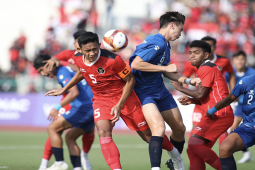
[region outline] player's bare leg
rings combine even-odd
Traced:
[[[222,166],[223,167],[227,167],[229,168],[225,170],[236,170],[236,164],[233,155],[234,152],[239,151],[245,149],[245,146],[243,141],[240,136],[236,133],[232,133],[228,135],[228,136],[223,142],[220,147],[219,151],[220,159]]]
[[[120,154],[118,149],[113,140],[112,139],[112,131],[114,124],[112,124],[110,120],[100,120],[96,122],[96,125],[98,133],[100,140],[101,150],[104,157],[111,170],[121,170],[120,158]]]

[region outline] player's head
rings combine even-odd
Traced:
[[[243,51],[239,51],[233,55],[233,61],[232,59],[234,67],[238,70],[245,68],[247,59],[246,53]]]
[[[85,32],[87,33],[83,33],[78,39],[78,42],[81,49],[81,53],[83,54],[85,58],[91,62],[95,61],[96,60],[100,49],[100,45],[98,35],[96,33],[90,32]]]
[[[201,40],[207,42],[209,45],[210,43],[211,49],[211,54],[213,55],[216,48],[216,46],[217,40],[215,38],[208,36],[203,37]]]
[[[38,73],[42,75],[43,76],[45,76],[53,78],[55,75],[55,68],[53,71],[49,71],[46,67],[43,66],[47,63],[43,62],[46,61],[50,59],[51,57],[50,55],[46,54],[39,54],[34,61],[34,67]]]
[[[203,64],[205,60],[207,60],[211,52],[211,48],[209,44],[203,41],[199,40],[194,40],[196,41],[192,41],[189,46],[190,47],[189,54],[189,59],[191,63],[191,65],[198,67],[202,64]]]
[[[167,12],[161,16],[159,20],[160,22],[160,29],[165,29],[168,35],[164,35],[171,41],[173,41],[177,39],[181,36],[181,32],[183,31],[183,27],[185,20],[185,16],[182,14],[178,12],[173,12],[172,10],[171,12]]]
[[[76,31],[73,35],[75,42],[74,40],[74,45],[75,49],[77,52],[81,52],[80,49],[78,42],[78,37],[79,39],[80,35],[86,32],[85,30],[80,30]]]

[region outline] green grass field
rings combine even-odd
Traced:
[[[47,137],[47,132],[0,132],[0,169],[13,170],[37,170],[39,167],[43,153],[44,144]],[[116,134],[114,136],[114,140],[118,147],[120,151],[121,157],[121,161],[123,170],[150,170],[150,165],[148,151],[148,145],[141,140],[138,136],[134,135]],[[104,159],[101,153],[98,136],[96,136],[94,143],[90,152],[90,159],[94,170],[108,170],[109,168]],[[255,162],[250,162],[245,164],[237,164],[238,170],[255,170]],[[161,170],[167,170],[165,163],[169,157],[165,151],[163,151]],[[71,170],[72,166],[70,162],[68,151],[65,144],[64,146],[64,154],[65,160],[69,165],[69,169]],[[186,155],[187,141],[185,145],[185,150],[182,155],[184,159],[186,166],[187,170],[189,166],[189,160],[187,154]],[[242,152],[239,152],[235,154],[236,161],[242,157]],[[218,144],[217,142],[213,149],[218,155]],[[255,157],[255,149],[250,147],[250,150]],[[54,161],[54,157],[51,157],[50,166]],[[81,146],[81,138],[78,139],[79,146]],[[208,166],[207,166],[208,170],[214,169]]]

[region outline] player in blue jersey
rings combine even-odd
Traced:
[[[57,161],[50,167],[46,170],[64,170],[68,169],[68,165],[64,162],[63,155],[63,150],[62,146],[63,144],[61,136],[64,129],[72,128],[66,135],[66,142],[69,150],[71,161],[75,170],[81,170],[80,150],[76,142],[77,138],[85,133],[89,134],[94,133],[94,121],[92,103],[92,98],[93,96],[91,88],[88,86],[85,80],[82,80],[81,82],[69,89],[67,94],[65,98],[57,105],[52,109],[48,118],[51,120],[55,119],[48,127],[48,132],[51,139],[52,151]],[[75,74],[75,72],[69,67],[60,66],[50,71],[44,66],[46,61],[52,58],[46,54],[41,54],[36,58],[34,62],[34,66],[38,72],[43,76],[52,77],[50,78],[57,77],[59,84],[63,87],[70,81]],[[58,110],[69,103],[72,105],[71,109],[62,115],[63,116],[58,117]]]
[[[220,147],[220,153],[219,151],[220,156],[221,164],[223,170],[236,170],[236,164],[233,155],[234,152],[246,149],[254,145],[255,143],[255,100],[254,96],[255,88],[255,74],[245,77],[238,81],[238,82],[230,94],[225,98],[219,102],[212,108],[207,111],[207,116],[212,117],[214,113],[223,108],[227,106],[236,100],[239,96],[243,95],[243,105],[242,110],[245,116],[243,118],[243,122],[240,126],[233,130],[223,142]]]
[[[181,77],[178,73],[176,64],[170,64],[170,51],[171,49],[169,41],[173,41],[179,38],[183,29],[183,25],[185,20],[185,16],[177,12],[167,12],[160,17],[160,29],[158,34],[152,35],[146,38],[143,44],[138,45],[130,60],[130,64],[133,73],[136,79],[136,83],[134,89],[141,102],[143,108],[143,112],[147,122],[152,132],[152,136],[149,145],[149,151],[152,170],[159,170],[160,168],[162,152],[162,143],[165,131],[165,125],[164,121],[170,126],[173,132],[170,139],[173,144],[178,150],[181,153],[183,149],[184,143],[185,126],[184,126],[180,112],[175,101],[163,83],[162,74],[169,79],[183,83],[194,85],[201,83],[201,80],[197,78],[191,80],[185,77]],[[177,160],[173,160],[175,168],[180,170],[185,169],[183,161],[180,156]]]
[[[243,78],[250,75],[255,74],[255,69],[246,66],[247,57],[244,51],[240,51],[236,53],[233,56],[232,63],[233,61],[235,75],[236,77],[236,81],[238,82]],[[243,96],[245,95],[240,95],[238,99],[238,105],[236,106],[234,114],[235,116],[233,125],[231,127],[230,131],[232,131],[239,126],[243,118],[244,114],[242,110],[243,104]],[[243,157],[236,163],[244,163],[252,160],[253,158],[250,152],[246,149],[245,148],[243,155]],[[229,81],[229,74],[226,74],[226,80]]]

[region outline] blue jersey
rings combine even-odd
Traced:
[[[77,87],[79,91],[79,96],[78,96],[70,103],[72,106],[73,107],[79,107],[82,105],[92,105],[92,101],[93,95],[92,91],[90,87],[85,80],[84,78],[82,81],[77,84]],[[56,73],[57,79],[60,85],[63,87],[68,84],[68,82],[72,79],[75,74],[75,72],[70,67],[66,66],[67,67],[62,66],[57,68],[57,72]]]
[[[250,67],[246,67],[246,72],[245,70],[244,74],[241,74],[236,71],[236,69],[234,69],[235,74],[236,78],[236,82],[238,82],[243,78],[250,75],[255,74],[255,69],[254,69]],[[240,94],[238,103],[241,104],[243,103],[243,96],[245,95],[241,95]],[[226,79],[229,84],[229,75],[230,74],[226,73]]]
[[[247,125],[253,127],[255,127],[255,101],[254,97],[255,89],[255,74],[248,76],[243,78],[240,80],[239,81],[233,89],[231,93],[235,96],[238,97],[243,94],[244,95],[243,100],[243,105],[242,110],[245,115],[243,122]]]
[[[161,65],[166,66],[170,61],[170,52],[171,48],[169,43],[167,43],[164,36],[158,33],[158,34],[153,35],[149,36],[145,39],[144,43],[137,46],[135,51],[131,57],[129,63],[131,67],[131,65],[134,59],[138,56],[144,61],[155,65]],[[162,72],[144,72],[132,69],[132,71],[136,79],[136,83],[134,89],[137,93],[151,92],[160,88],[164,85],[162,77]]]

